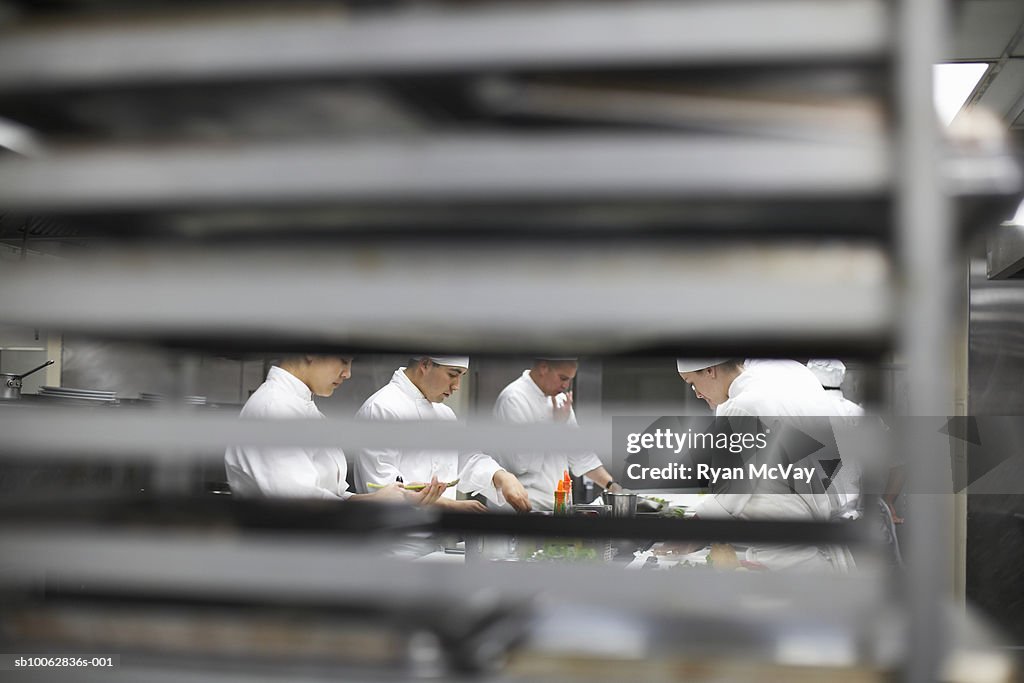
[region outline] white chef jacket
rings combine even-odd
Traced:
[[[859,462],[854,458],[844,458],[841,466],[833,480],[831,489],[835,492],[840,508],[832,513],[834,518],[841,518],[854,519],[860,516],[859,512],[862,469]],[[845,398],[841,389],[825,389],[826,396],[833,403],[836,415],[846,418],[862,418],[865,414],[864,410],[860,405]]]
[[[858,404],[845,398],[841,389],[825,389],[826,396],[833,402],[836,412],[833,414],[846,417],[862,417],[865,413],[863,408]]]
[[[595,453],[560,454],[554,453],[501,453],[494,456],[495,460],[511,473],[515,475],[527,490],[534,510],[552,510],[555,489],[565,470],[569,470],[577,477],[603,465]],[[522,375],[504,388],[497,398],[494,408],[494,414],[497,419],[516,424],[553,423],[552,401],[535,383],[528,368]],[[570,408],[567,424],[574,426],[578,425],[574,411]],[[566,394],[560,394],[554,398],[560,407],[567,399]]]
[[[770,416],[779,417],[830,416],[838,414],[834,404],[811,371],[801,364],[790,360],[767,360],[754,359],[746,361],[744,371],[731,384],[728,393],[728,399],[716,408],[715,416]]]
[[[260,448],[245,446],[231,446],[225,452],[225,465],[229,484],[234,495],[330,499],[343,499],[351,496],[346,481],[347,466],[345,454],[339,448]],[[325,418],[313,403],[311,390],[299,379],[280,367],[271,367],[265,382],[249,397],[241,412],[242,418]]]
[[[716,408],[716,417],[803,417],[836,415],[836,408],[814,375],[803,365],[794,361],[758,360],[746,363],[744,371],[730,384],[727,400]],[[784,481],[758,482],[758,489],[752,493],[736,494],[723,493],[706,496],[697,509],[698,516],[705,518],[730,518],[746,520],[810,520],[827,521],[833,511],[828,496],[823,493],[792,493]],[[749,547],[746,558],[764,565],[771,569],[787,569],[848,571],[853,563],[847,549],[834,546],[820,548],[804,546],[765,545]]]
[[[493,485],[492,478],[501,468],[490,456],[480,453],[462,455],[455,451],[406,450],[389,449],[362,449],[355,463],[354,476],[356,489],[367,492],[369,483],[385,485],[395,482],[399,475],[405,483],[429,482],[435,473],[439,481],[451,481],[458,478],[457,490],[472,494],[482,494],[499,504],[504,504],[504,496]],[[390,382],[367,399],[356,414],[357,418],[369,420],[430,420],[457,421],[455,413],[446,405],[429,401],[407,376],[404,367],[396,370]],[[455,498],[455,491],[451,487],[444,492],[445,497]]]

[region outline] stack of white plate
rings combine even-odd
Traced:
[[[65,387],[57,387],[43,386],[38,392],[39,396],[60,400],[93,402],[104,403],[118,403],[116,392],[69,388]]]

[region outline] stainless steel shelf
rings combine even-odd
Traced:
[[[824,4],[807,0],[731,0],[718,2],[641,2],[619,3],[567,2],[506,3],[487,7],[428,10],[421,8],[368,12],[322,9],[233,16],[185,18],[178,16],[132,21],[123,18],[76,31],[60,26],[10,24],[0,39],[0,91],[207,82],[242,80],[524,69],[659,66],[677,68],[688,65],[749,63],[758,66],[780,61],[881,59],[889,45],[890,19],[887,4],[878,0],[832,0]]]
[[[734,346],[831,340],[851,344],[881,344],[891,326],[891,276],[886,256],[876,248],[851,246],[715,248],[656,244],[570,244],[571,257],[536,245],[478,245],[412,241],[297,249],[157,249],[104,252],[59,264],[10,264],[0,272],[0,318],[12,324],[125,337],[167,339],[211,338],[285,341],[306,348],[317,345],[406,351],[425,348],[522,353],[528,348],[575,355],[723,343]]]
[[[186,595],[211,594],[222,598],[272,594],[283,600],[316,599],[318,603],[377,596],[384,602],[399,603],[423,599],[423,586],[431,586],[430,599],[467,604],[476,593],[514,601],[531,601],[557,590],[558,600],[590,602],[595,591],[608,594],[603,606],[618,605],[646,613],[727,614],[742,615],[744,619],[770,619],[768,612],[795,620],[800,613],[839,623],[855,624],[887,600],[884,584],[868,573],[850,576],[809,574],[796,583],[788,573],[701,573],[700,590],[687,590],[678,572],[646,572],[641,580],[623,581],[623,568],[601,564],[516,563],[445,564],[381,561],[390,545],[362,538],[348,544],[338,537],[325,545],[323,538],[263,533],[227,536],[182,532],[154,538],[151,532],[98,531],[69,527],[42,527],[30,529],[0,528],[0,548],[9,551],[0,585],[16,586],[45,571],[52,579],[65,575],[99,590],[128,591],[149,589],[172,590]],[[750,609],[751,594],[775,597],[760,613]],[[616,591],[606,591],[609,584],[617,585]],[[849,609],[836,609],[839,600]]]
[[[239,420],[235,413],[207,413],[199,411],[162,411],[149,409],[77,410],[49,406],[31,409],[6,410],[0,405],[0,422],[5,438],[0,448],[0,461],[31,455],[38,458],[81,459],[88,461],[99,455],[108,461],[179,462],[185,457],[222,464],[224,447],[240,443],[269,446],[341,447],[352,453],[361,448],[382,447],[494,452],[511,449],[526,453],[589,451],[611,457],[613,444],[610,420],[569,430],[559,425],[512,426],[502,423],[447,424],[436,422],[383,423],[342,419],[316,420]],[[50,427],[61,424],[59,431]]]
[[[1020,176],[1011,158],[943,157],[932,110],[931,68],[939,58],[943,5],[928,0],[728,1],[721,2],[537,3],[452,9],[402,6],[397,10],[206,16],[94,20],[89,27],[31,21],[6,23],[0,34],[0,96],[17,111],[85,142],[79,150],[52,145],[41,158],[0,163],[0,207],[9,212],[81,215],[183,213],[333,207],[436,207],[616,203],[630,205],[768,200],[766,210],[866,206],[871,229],[891,237],[887,252],[837,247],[706,250],[636,242],[546,249],[541,242],[466,244],[462,233],[442,240],[367,244],[366,232],[344,244],[260,251],[252,247],[104,251],[70,263],[7,264],[0,272],[0,319],[6,323],[157,341],[212,338],[382,349],[437,348],[486,352],[611,353],[653,348],[722,348],[821,341],[893,349],[908,359],[911,411],[946,415],[954,245],[943,188],[970,200],[1017,191]],[[255,143],[243,129],[205,146],[101,147],[89,127],[67,115],[79,99],[50,114],[41,102],[89,92],[129,95],[98,109],[144,120],[142,140],[159,127],[160,116],[130,106],[135,87],[166,93],[253,84],[429,81],[419,77],[604,71],[677,73],[824,66],[854,72],[884,93],[876,108],[896,124],[891,135],[871,133],[843,143],[655,134],[597,134],[563,126],[555,133],[391,136],[382,141]],[[916,506],[904,598],[886,613],[891,587],[874,577],[815,577],[704,574],[689,581],[659,574],[631,582],[605,567],[432,567],[383,563],[317,539],[131,534],[107,529],[0,529],[4,586],[24,590],[44,571],[114,590],[168,590],[204,595],[286,595],[292,600],[385,594],[415,600],[426,586],[439,596],[498,590],[525,601],[555,586],[560,597],[588,604],[613,582],[623,606],[730,617],[775,634],[815,609],[836,622],[859,613],[884,614],[908,681],[936,680],[956,644],[935,598],[945,592],[944,512],[924,499]],[[237,438],[238,420],[159,414],[120,429],[121,414],[64,415],[47,431],[28,408],[0,416],[6,445],[37,453],[56,448],[123,458],[144,439],[153,454],[155,439],[171,453]],[[383,438],[370,427],[328,422],[298,436],[299,425],[244,425],[270,439],[333,439],[341,426],[353,442]],[[504,437],[524,446],[533,442],[491,426],[429,436],[440,443]],[[598,450],[609,441],[598,423],[573,435]],[[466,122],[447,103],[436,124],[448,131]],[[389,427],[390,440],[418,435]],[[530,431],[550,446],[558,436]],[[267,232],[288,239],[280,224]],[[779,210],[771,229],[786,223]]]
[[[783,199],[847,198],[870,199],[885,195],[892,179],[887,143],[881,135],[837,143],[653,134],[591,134],[578,132],[557,134],[413,136],[385,141],[315,142],[268,145],[54,149],[39,159],[10,159],[0,163],[0,205],[10,211],[81,212],[236,206],[257,207],[298,203],[336,205],[354,203],[411,202],[415,203],[584,200],[627,200],[636,201],[760,197]]]

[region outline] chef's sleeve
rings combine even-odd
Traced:
[[[495,473],[504,469],[490,456],[482,453],[464,454],[459,454],[459,483],[456,490],[473,495],[482,495],[500,505],[505,505],[506,502],[502,493],[494,486],[493,479]]]

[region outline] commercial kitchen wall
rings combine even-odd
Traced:
[[[51,334],[44,330],[8,325],[0,325],[0,373],[23,373],[40,365],[50,358],[55,359],[55,365],[24,378],[22,389],[23,393],[35,394],[43,386],[60,384],[60,335]]]
[[[978,479],[977,463],[968,462],[969,477],[973,481],[967,497],[966,591],[968,599],[989,614],[1011,637],[1016,645],[1024,646],[1024,592],[1021,585],[1021,568],[1024,564],[1024,492],[1024,453],[1018,452]],[[968,365],[968,414],[975,416],[1024,416],[1024,280],[987,280],[984,258],[972,260],[970,278],[970,311]]]

